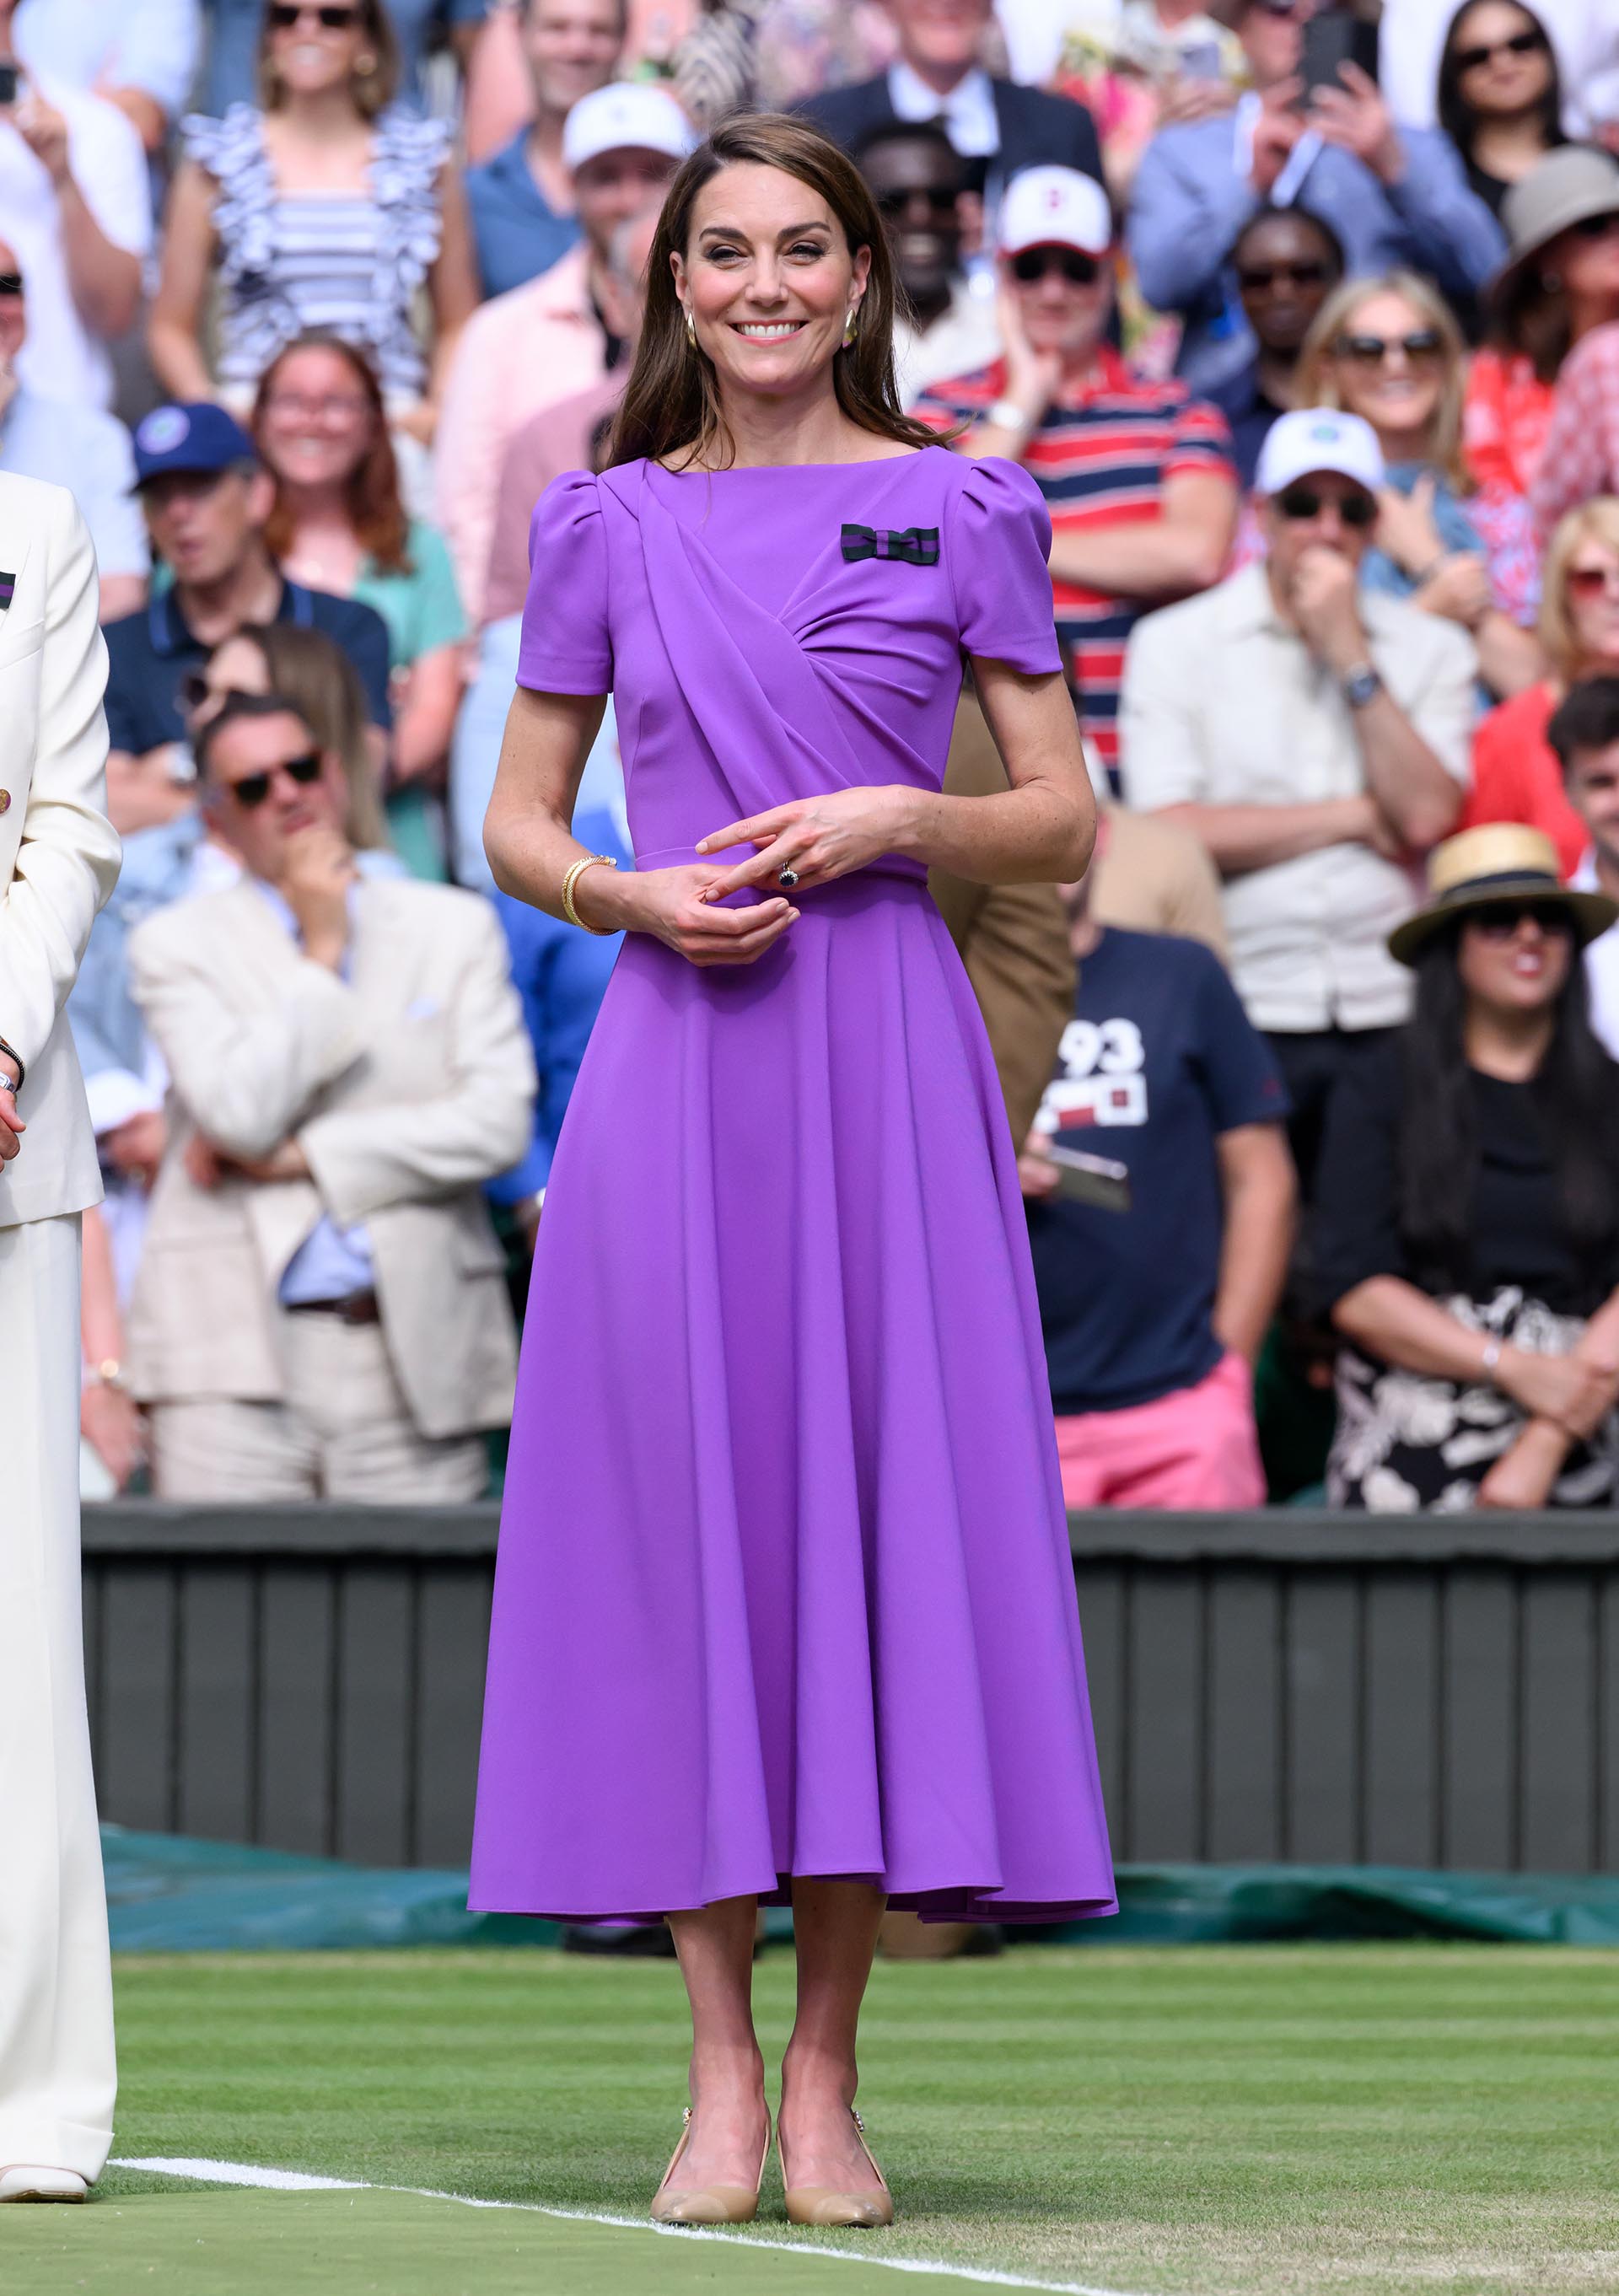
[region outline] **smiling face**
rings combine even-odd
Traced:
[[[1493,1013],[1514,1016],[1542,1012],[1552,1004],[1565,986],[1574,955],[1573,933],[1566,912],[1553,902],[1513,901],[1470,915],[1462,925],[1458,946],[1458,968],[1468,997]]]
[[[793,174],[761,164],[741,162],[723,168],[703,187],[693,205],[687,249],[670,254],[676,288],[694,324],[699,348],[711,360],[722,388],[779,397],[794,396],[830,366],[865,291],[871,264],[867,249],[851,251],[836,217],[821,195]]]
[[[563,114],[583,96],[607,84],[612,78],[624,37],[624,11],[619,0],[531,0],[522,23],[522,36],[538,110]]]
[[[913,299],[926,306],[949,292],[958,267],[962,227],[960,203],[962,167],[959,159],[931,132],[924,136],[887,135],[864,156],[861,169],[885,222],[900,284]]]
[[[1393,460],[1412,454],[1437,414],[1446,379],[1444,344],[1426,316],[1397,292],[1379,291],[1359,302],[1345,322],[1331,354],[1341,406],[1370,423]]]
[[[267,59],[281,89],[302,96],[324,94],[349,86],[367,60],[375,57],[360,0],[316,0],[314,5],[300,0],[271,0],[267,13]],[[323,18],[341,14],[341,21],[325,22]]]
[[[1515,118],[1533,110],[1549,93],[1552,78],[1552,57],[1544,36],[1529,14],[1508,0],[1481,0],[1459,20],[1450,46],[1457,67],[1457,89],[1462,100],[1475,114],[1492,119]]]
[[[583,234],[599,262],[608,261],[611,242],[617,228],[648,205],[660,202],[679,164],[666,153],[637,149],[621,149],[604,152],[583,163],[574,174],[573,184],[577,212]]]
[[[1237,251],[1237,272],[1243,310],[1262,349],[1278,357],[1293,358],[1339,274],[1335,250],[1310,216],[1303,211],[1280,210],[1265,216],[1244,233]]]
[[[280,361],[263,406],[259,442],[267,464],[277,477],[297,487],[329,487],[345,484],[369,451],[374,439],[374,420],[371,403],[351,362],[335,348],[312,347],[290,352]]]

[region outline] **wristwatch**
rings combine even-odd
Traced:
[[[985,411],[983,419],[990,426],[1022,434],[1027,433],[1036,427],[1035,421],[1015,400],[1004,397],[993,401]]]
[[[1346,702],[1352,710],[1366,707],[1383,689],[1383,681],[1377,669],[1370,662],[1363,662],[1351,668],[1340,681],[1341,691]]]
[[[21,1057],[9,1042],[0,1036],[0,1055],[5,1056],[15,1062],[18,1073],[14,1085],[8,1077],[0,1074],[0,1090],[16,1091],[21,1089],[26,1075],[26,1068]]]

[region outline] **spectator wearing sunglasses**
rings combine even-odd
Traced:
[[[1464,404],[1464,443],[1469,467],[1481,484],[1533,496],[1554,411],[1559,374],[1576,347],[1619,318],[1619,272],[1614,254],[1619,241],[1619,164],[1606,152],[1570,145],[1548,155],[1508,193],[1502,210],[1510,242],[1508,259],[1488,290],[1488,339],[1473,358]]]
[[[994,308],[987,297],[974,291],[965,273],[961,254],[967,193],[966,166],[937,121],[882,125],[865,138],[855,156],[888,229],[908,313],[896,316],[893,341],[900,403],[908,410],[932,385],[984,368],[996,356],[1001,344]]]
[[[1127,237],[1142,291],[1152,307],[1184,321],[1177,370],[1196,388],[1205,390],[1248,364],[1255,347],[1229,261],[1229,251],[1243,224],[1264,203],[1295,208],[1325,219],[1342,244],[1349,276],[1380,274],[1398,266],[1431,274],[1451,296],[1471,296],[1502,259],[1506,242],[1495,217],[1468,185],[1459,159],[1441,133],[1398,128],[1375,84],[1352,64],[1341,66],[1341,86],[1319,88],[1306,103],[1301,77],[1308,0],[1248,0],[1237,24],[1254,85],[1231,111],[1167,126],[1150,143],[1134,178]]]
[[[1412,863],[1453,828],[1465,784],[1476,659],[1470,639],[1452,624],[1357,585],[1360,563],[1375,536],[1385,473],[1375,435],[1358,416],[1301,408],[1281,417],[1267,438],[1258,470],[1259,517],[1269,554],[1207,594],[1143,619],[1131,639],[1124,681],[1122,729],[1125,800],[1138,809],[1167,812],[1201,837],[1222,878],[1236,981],[1252,1021],[1270,1038],[1293,1111],[1289,1131],[1305,1201],[1311,1194],[1326,1107],[1339,1080],[1408,1016],[1409,981],[1385,943],[1413,907]]]
[[[409,110],[420,112],[424,107],[423,69],[431,47],[442,44],[464,73],[490,6],[490,0],[386,0],[387,15],[399,51],[399,100]],[[208,40],[197,110],[210,116],[224,118],[234,105],[253,105],[259,97],[259,52],[266,0],[202,0],[208,21]],[[98,4],[116,4],[118,0],[98,0]]]
[[[1540,562],[1525,505],[1518,496],[1474,485],[1460,452],[1466,349],[1459,328],[1442,297],[1412,274],[1394,273],[1383,279],[1346,283],[1318,314],[1299,360],[1298,382],[1303,404],[1341,407],[1367,420],[1376,434],[1386,469],[1377,544],[1361,562],[1361,582],[1454,622],[1473,635],[1487,694],[1505,698],[1534,683],[1544,669],[1542,650],[1530,627],[1539,597]]]
[[[1114,783],[1118,765],[1118,695],[1125,644],[1138,616],[1152,606],[1207,587],[1222,571],[1235,529],[1237,494],[1227,428],[1216,409],[1190,399],[1183,385],[1140,381],[1105,339],[1114,301],[1114,235],[1106,195],[1094,180],[1068,168],[1040,168],[1015,178],[999,213],[999,311],[1004,353],[987,367],[924,392],[914,411],[943,431],[969,427],[952,441],[959,452],[1021,461],[1044,493],[1055,529],[1049,556],[1057,634],[1071,664],[1082,726]]]
[[[1229,256],[1242,307],[1256,348],[1249,363],[1208,394],[1226,416],[1231,431],[1239,480],[1245,491],[1252,487],[1263,440],[1278,416],[1298,402],[1297,365],[1304,338],[1324,301],[1344,275],[1344,252],[1335,232],[1324,221],[1299,209],[1263,208],[1239,232]]]
[[[1456,835],[1432,855],[1427,903],[1390,936],[1391,955],[1415,977],[1411,1021],[1345,1083],[1331,1111],[1312,1244],[1319,1292],[1342,1340],[1336,1371],[1338,1420],[1327,1472],[1330,1504],[1374,1512],[1463,1512],[1478,1505],[1588,1507],[1614,1505],[1619,1445],[1619,1071],[1590,1031],[1580,948],[1612,928],[1619,905],[1604,894],[1563,888],[1550,842],[1532,828],[1500,824]]]
[[[1598,498],[1568,513],[1555,530],[1546,557],[1538,628],[1549,667],[1547,675],[1490,712],[1478,726],[1474,740],[1472,781],[1461,818],[1462,827],[1511,820],[1533,825],[1552,839],[1566,876],[1577,868],[1588,845],[1587,828],[1569,802],[1558,758],[1548,738],[1551,718],[1566,696],[1587,678],[1619,676],[1619,499]]]
[[[1594,496],[1619,495],[1619,207],[1582,214],[1557,237],[1564,244],[1542,257],[1542,275],[1555,259],[1561,262],[1554,275],[1566,303],[1573,344],[1557,372],[1549,424],[1529,496],[1538,529],[1545,536],[1565,511]],[[1573,150],[1551,156],[1515,195],[1515,203],[1524,202],[1557,163],[1598,157]],[[1611,188],[1613,164],[1606,152],[1599,157],[1609,166]]]
[[[132,611],[144,600],[150,554],[139,511],[132,496],[134,465],[128,433],[111,413],[57,399],[24,384],[18,371],[28,332],[27,285],[12,247],[0,240],[0,469],[68,488],[79,503],[96,554],[101,619],[104,622]]]
[[[457,890],[361,874],[341,825],[349,797],[341,764],[282,697],[234,695],[200,732],[195,744],[202,805],[245,871],[230,889],[177,903],[144,922],[128,945],[135,996],[169,1072],[171,1127],[129,1319],[129,1384],[150,1411],[153,1483],[160,1496],[253,1502],[311,1498],[462,1502],[482,1492],[486,1467],[479,1431],[509,1420],[515,1366],[514,1324],[481,1186],[529,1148],[535,1074],[498,923],[485,900]]]
[[[159,407],[143,420],[135,434],[136,476],[151,540],[166,570],[145,609],[107,626],[110,659],[107,709],[111,746],[110,783],[144,770],[166,778],[185,733],[182,689],[187,674],[201,669],[212,648],[246,624],[287,620],[327,633],[349,656],[365,686],[379,765],[390,726],[388,633],[381,618],[369,605],[295,584],[284,576],[266,546],[265,531],[275,503],[275,486],[248,435],[225,410],[209,402]]]
[[[1562,94],[1557,58],[1541,19],[1516,0],[1466,0],[1449,23],[1440,60],[1436,105],[1438,123],[1462,159],[1470,186],[1500,218],[1508,192],[1529,174],[1546,153],[1563,145]]]

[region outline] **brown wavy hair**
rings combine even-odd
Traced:
[[[247,624],[220,643],[222,646],[242,639],[254,645],[265,666],[267,693],[279,697],[308,727],[318,747],[341,758],[348,795],[344,830],[349,842],[358,849],[386,849],[391,841],[381,800],[378,767],[368,738],[369,719],[366,697],[357,672],[337,642],[325,633],[291,623]]]
[[[266,451],[265,416],[279,373],[289,359],[306,350],[330,351],[348,364],[369,406],[372,427],[372,443],[351,473],[346,488],[346,507],[355,532],[382,572],[410,575],[415,570],[407,551],[408,527],[382,390],[376,373],[363,352],[346,339],[330,331],[310,331],[300,334],[279,351],[259,378],[249,427],[275,486],[275,501],[264,532],[269,554],[278,561],[292,548],[296,526],[284,488]]]
[[[362,32],[375,58],[373,70],[350,74],[349,96],[362,120],[374,119],[390,103],[399,90],[401,65],[398,38],[382,0],[357,0]],[[278,109],[284,92],[274,65],[267,1],[261,16],[256,59],[256,82],[261,107],[267,113]]]
[[[635,362],[609,441],[608,464],[678,455],[726,468],[736,456],[711,360],[689,342],[670,261],[672,252],[687,253],[694,206],[700,193],[726,166],[753,163],[779,169],[803,183],[823,199],[842,230],[851,255],[867,248],[871,265],[852,345],[838,351],[832,365],[835,394],[843,414],[873,435],[921,447],[941,444],[940,434],[901,411],[892,350],[897,283],[879,212],[860,173],[839,147],[803,119],[766,111],[725,120],[685,161],[669,188],[649,258],[646,309]]]

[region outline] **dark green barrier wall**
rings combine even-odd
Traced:
[[[1345,1864],[1572,1874],[1619,1873],[1619,1516],[1373,1521],[1284,1511],[1240,1518],[1115,1514],[1072,1517],[1075,1570],[1116,1856],[1131,1863]],[[228,1510],[130,1503],[85,1511],[86,1621],[94,1737],[104,1816],[129,1826],[392,1865],[461,1866],[467,1853],[497,1511],[314,1508]]]

